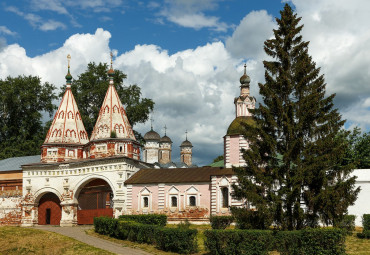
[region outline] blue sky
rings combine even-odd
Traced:
[[[173,160],[179,161],[179,146],[185,138],[185,129],[194,147],[194,163],[201,165],[208,164],[217,156],[223,154],[223,138],[229,125],[235,116],[233,100],[239,93],[239,78],[243,72],[243,64],[247,62],[247,72],[251,79],[251,94],[261,101],[258,91],[258,82],[264,82],[264,72],[262,61],[267,58],[263,50],[263,42],[272,36],[272,30],[276,27],[275,20],[285,3],[278,0],[200,0],[135,1],[115,0],[31,0],[27,1],[1,1],[0,6],[0,77],[23,75],[38,75],[44,81],[51,82],[59,88],[65,83],[64,77],[66,72],[67,54],[72,54],[71,71],[74,78],[85,70],[88,62],[109,62],[111,50],[114,54],[114,68],[119,69],[128,75],[125,84],[138,84],[142,89],[143,96],[155,100],[154,129],[164,136],[164,125],[168,126],[167,133],[173,141]],[[325,76],[328,94],[336,93],[335,105],[346,120],[346,128],[360,127],[365,131],[370,131],[370,31],[367,26],[370,22],[370,2],[366,0],[289,0],[304,24],[302,33],[304,41],[310,41],[309,52]],[[150,129],[150,122],[133,127],[144,134]]]
[[[272,15],[277,16],[283,4],[276,0],[268,0],[252,1],[248,0],[202,1],[187,0],[179,1],[131,1],[119,0],[105,1],[97,0],[87,1],[30,0],[26,1],[3,1],[1,8],[1,24],[17,35],[6,35],[8,44],[17,43],[23,46],[27,51],[27,55],[33,57],[61,47],[66,39],[75,33],[94,33],[97,28],[102,28],[109,31],[113,36],[109,46],[122,52],[130,50],[138,44],[153,44],[158,45],[172,53],[206,44],[208,42],[221,40],[230,35],[245,15],[251,11],[265,9]],[[181,20],[181,15],[193,15],[193,20],[185,17]]]

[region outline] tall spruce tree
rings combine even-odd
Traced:
[[[254,206],[262,217],[273,219],[274,223],[281,228],[291,230],[300,229],[306,226],[316,226],[320,220],[327,224],[335,224],[342,219],[349,205],[353,204],[360,189],[354,189],[355,177],[349,176],[353,168],[352,164],[342,163],[347,144],[343,139],[336,139],[345,122],[333,105],[334,94],[326,97],[324,78],[308,53],[308,42],[303,41],[300,33],[304,25],[299,25],[301,18],[294,13],[287,3],[281,13],[281,18],[276,18],[278,28],[274,31],[274,37],[264,42],[264,50],[273,60],[263,62],[265,69],[265,84],[259,84],[260,92],[263,102],[254,112],[256,125],[247,127],[244,135],[251,142],[250,150],[243,151],[247,167],[235,169],[239,179],[239,185],[234,187],[234,197],[241,199],[245,199],[249,205]]]

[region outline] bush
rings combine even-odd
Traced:
[[[361,233],[357,233],[357,237],[363,239],[363,238],[370,239],[370,230],[365,230]]]
[[[272,231],[266,230],[206,230],[204,233],[206,238],[205,241],[205,245],[210,252],[210,254],[227,255],[237,254],[254,255],[261,255],[268,254],[268,251],[272,249],[273,240]]]
[[[104,216],[100,217],[95,217],[94,220],[94,224],[95,232],[99,233],[100,234],[112,236],[115,236],[115,232],[117,227],[117,223],[118,221],[116,219]]]
[[[255,211],[243,208],[241,208],[231,207],[231,211],[235,219],[236,224],[236,228],[243,229],[268,229],[272,223],[272,218],[270,213],[261,211]]]
[[[94,219],[95,232],[102,234],[109,235],[124,240],[128,240],[134,242],[153,244],[157,245],[159,249],[166,251],[170,251],[178,253],[185,253],[187,254],[197,252],[197,230],[192,230],[184,227],[174,228],[167,228],[157,225],[144,224],[128,220],[119,220],[106,217],[98,217]]]
[[[369,230],[370,230],[370,214],[363,214],[362,221],[363,225],[363,229],[364,231]]]
[[[337,227],[346,231],[347,233],[347,235],[351,235],[353,233],[351,232],[355,230],[355,220],[356,216],[354,215],[344,215],[344,217],[341,222],[338,223],[336,227]]]
[[[183,254],[195,253],[198,249],[197,240],[196,235],[197,237],[197,230],[193,229],[173,228],[158,228],[155,235],[156,237],[156,243],[159,249],[166,251],[170,251]]]
[[[116,233],[116,237],[123,240],[128,240],[134,242],[142,243],[155,244],[155,236],[156,232],[160,227],[156,225],[140,224],[141,223],[131,222],[120,221],[122,222],[118,222]]]
[[[144,224],[156,225],[161,226],[165,226],[167,222],[167,216],[162,214],[146,214],[144,215],[123,215],[119,216],[119,220],[129,221],[133,221]]]
[[[278,231],[275,236],[275,242],[276,250],[280,252],[281,255],[300,254],[301,254],[301,245],[302,247],[301,240],[301,231]]]
[[[319,228],[315,229],[307,229],[301,230],[301,244],[302,254],[309,255],[319,254],[322,255],[338,255],[345,254],[345,240],[346,232],[340,229],[333,228],[327,229],[322,229]]]
[[[210,218],[210,222],[212,229],[224,229],[228,227],[234,221],[234,217],[232,216],[211,216]]]

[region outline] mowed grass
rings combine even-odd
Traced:
[[[76,254],[98,255],[114,254],[109,252],[93,247],[68,237],[55,233],[44,231],[28,228],[3,226],[5,227],[0,227],[0,254],[49,254],[53,255],[60,254]]]
[[[354,255],[369,255],[370,253],[370,239],[361,239],[357,237],[357,232],[354,232],[353,235],[349,236],[346,237],[346,250],[347,254]],[[356,229],[356,231],[361,232],[360,229]]]

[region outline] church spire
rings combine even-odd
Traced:
[[[74,97],[71,88],[72,75],[70,73],[70,62],[71,56],[68,54],[67,58],[68,62],[68,71],[66,77],[66,89],[61,102],[51,125],[48,133],[42,146],[42,162],[53,162],[58,161],[58,162],[87,157],[83,153],[83,146],[87,144],[89,140],[85,129]]]

